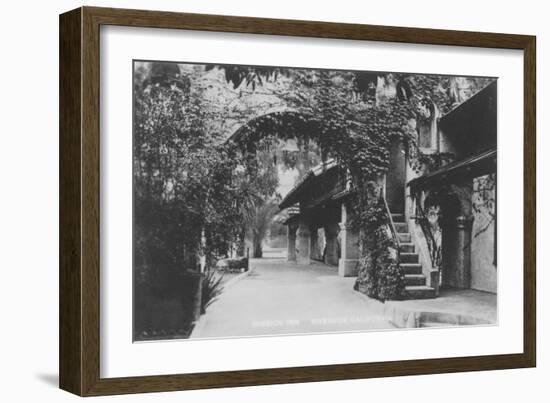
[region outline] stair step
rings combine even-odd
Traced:
[[[409,274],[405,275],[405,285],[408,286],[425,286],[426,284],[426,276],[422,274]]]
[[[410,274],[422,274],[422,267],[420,264],[416,263],[400,263],[400,267],[402,268],[405,275]]]
[[[399,242],[410,243],[411,241],[411,235],[408,233],[397,233],[398,238]]]
[[[404,222],[404,215],[400,213],[391,213],[392,219],[395,222]]]
[[[408,233],[408,227],[407,223],[401,222],[394,222],[395,228],[398,233]]]
[[[419,255],[416,253],[411,253],[403,252],[401,251],[399,255],[400,259],[400,262],[405,263],[419,263]]]
[[[414,253],[415,251],[415,245],[412,243],[401,243],[400,246],[400,251],[406,253]]]
[[[435,298],[435,289],[431,287],[423,285],[425,286],[406,286],[405,289],[406,297],[412,299],[424,299]]]

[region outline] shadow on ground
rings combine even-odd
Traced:
[[[56,372],[55,374],[51,373],[38,373],[40,374],[35,374],[35,377],[44,383],[50,386],[57,388],[59,387],[59,376]]]

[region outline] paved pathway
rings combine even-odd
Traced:
[[[251,259],[252,272],[247,276],[237,281],[224,291],[201,318],[191,338],[206,338],[248,336],[369,330],[393,327],[383,317],[383,304],[360,295],[353,290],[354,278],[344,278],[337,276],[336,268],[317,263],[305,266],[289,263],[283,258]]]

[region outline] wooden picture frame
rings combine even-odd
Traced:
[[[536,106],[536,42],[534,36],[320,22],[287,20],[87,7],[82,7],[60,15],[60,304],[60,388],[82,396],[101,395],[320,381],[532,367],[536,365],[536,219],[535,215],[536,199],[535,120]],[[99,120],[100,29],[103,25],[177,29],[359,40],[523,50],[524,54],[524,262],[523,353],[496,355],[316,366],[117,378],[100,378],[100,280],[99,273],[100,223]]]

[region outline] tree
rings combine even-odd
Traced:
[[[250,216],[250,221],[248,222],[250,234],[251,234],[253,249],[253,258],[261,258],[263,254],[262,244],[268,232],[274,217],[279,210],[278,203],[272,200],[257,206]]]
[[[241,254],[247,226],[254,242],[254,256],[261,256],[261,243],[276,211],[277,165],[280,160],[289,165],[297,163],[288,153],[278,156],[274,150],[277,140],[295,138],[307,159],[305,167],[309,166],[309,147],[314,143],[323,158],[334,157],[350,176],[354,185],[354,224],[363,230],[361,236],[363,261],[375,265],[374,270],[396,274],[394,269],[387,270],[393,263],[384,250],[388,243],[373,236],[381,233],[386,221],[371,194],[379,194],[380,179],[388,170],[391,144],[397,140],[404,143],[409,156],[417,168],[443,160],[437,156],[424,156],[417,145],[416,125],[433,106],[445,113],[465,92],[457,92],[456,80],[445,76],[254,67],[246,66],[206,65],[192,67],[178,74],[172,67],[160,68],[148,79],[144,71],[139,71],[140,82],[135,85],[136,96],[135,167],[136,209],[140,214],[137,230],[136,245],[142,245],[142,240],[149,239],[159,246],[157,253],[172,262],[189,266],[200,250],[213,259],[237,240]],[[286,107],[294,113],[268,113],[261,119],[252,119],[274,105]],[[242,126],[242,134],[237,141],[227,141],[230,126],[237,123]],[[393,96],[380,96],[376,90],[379,83],[394,87]],[[489,79],[471,79],[471,93],[484,86]],[[400,291],[396,283],[387,286],[395,295]],[[383,292],[384,299],[392,296]]]
[[[197,71],[184,74],[160,75],[145,79],[146,73],[140,70],[135,87],[134,176],[135,261],[142,271],[154,276],[160,272],[195,269],[200,252],[211,256],[224,248],[224,244],[231,235],[231,224],[238,219],[234,206],[240,188],[231,185],[234,170],[236,165],[234,151],[224,145],[223,139],[219,133],[208,129],[209,109],[204,107],[203,88],[190,85],[197,80]],[[205,233],[207,237],[207,251],[201,251],[201,238]]]

